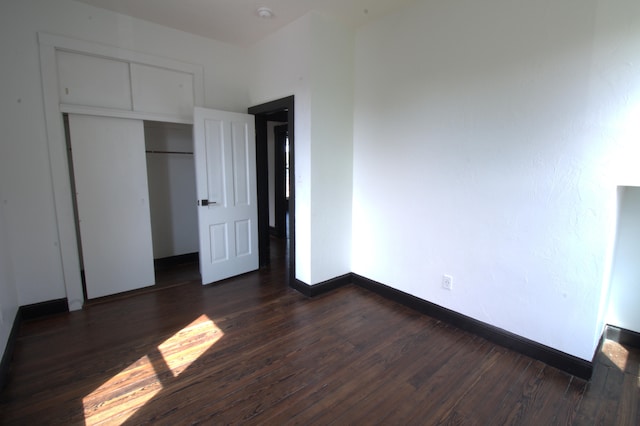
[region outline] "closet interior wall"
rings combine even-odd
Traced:
[[[199,251],[195,176],[193,148],[192,126],[185,124],[145,121],[144,126],[151,221],[153,240],[153,258],[160,259],[187,254],[195,253]]]

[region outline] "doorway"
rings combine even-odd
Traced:
[[[288,237],[286,250],[288,254],[287,274],[290,287],[295,281],[295,141],[294,118],[294,95],[281,99],[254,106],[248,109],[248,113],[255,116],[258,208],[259,256],[261,267],[267,266],[270,262],[269,191],[269,152],[268,147],[269,127],[268,122],[285,123],[279,130],[287,133],[289,150],[289,173],[288,186],[289,190],[288,205],[288,221],[284,220],[285,233]]]

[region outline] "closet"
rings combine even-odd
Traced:
[[[192,126],[186,124],[144,121],[144,133],[150,206],[150,215],[153,240],[153,258],[157,260],[196,253],[199,249],[197,217],[195,172],[194,167]]]
[[[86,115],[69,114],[67,126],[70,166],[74,188],[79,251],[84,276],[86,297],[91,299],[153,285],[155,281],[154,260],[198,252],[198,235],[192,137],[192,127],[189,125]]]
[[[53,136],[50,141],[51,161],[60,236],[60,244],[70,309],[81,307],[83,299],[93,299],[155,284],[154,260],[191,253],[199,252],[195,175],[192,136],[194,107],[203,104],[203,72],[200,66],[52,35],[38,34],[39,38],[48,134]],[[69,221],[69,205],[73,208],[73,226]],[[74,278],[81,274],[84,287]],[[59,140],[57,135],[67,136]]]
[[[255,141],[255,118],[251,115],[202,108],[204,101],[204,74],[202,66],[127,50],[54,35],[38,33],[48,143],[61,259],[69,310],[80,309],[86,300],[154,284],[153,260],[198,251],[201,283],[206,284],[257,269],[259,265]],[[65,144],[64,115],[69,116],[67,133],[70,143]],[[82,269],[85,274],[87,292],[83,290]]]

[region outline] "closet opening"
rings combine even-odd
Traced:
[[[180,285],[193,281],[199,284],[199,245],[193,141],[193,125],[185,124],[63,114],[69,171],[84,299],[88,302],[146,287],[154,288]]]
[[[193,143],[193,126],[188,124],[171,123],[151,121],[144,121],[145,149],[149,195],[149,201],[153,248],[154,267],[157,286],[167,286],[179,284],[189,281],[200,281],[199,262],[199,251],[197,207],[195,201],[197,199],[196,190]]]

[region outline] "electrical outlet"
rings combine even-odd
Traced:
[[[443,275],[442,278],[442,286],[443,288],[448,290],[452,290],[453,283],[453,279],[452,276],[448,275]]]

